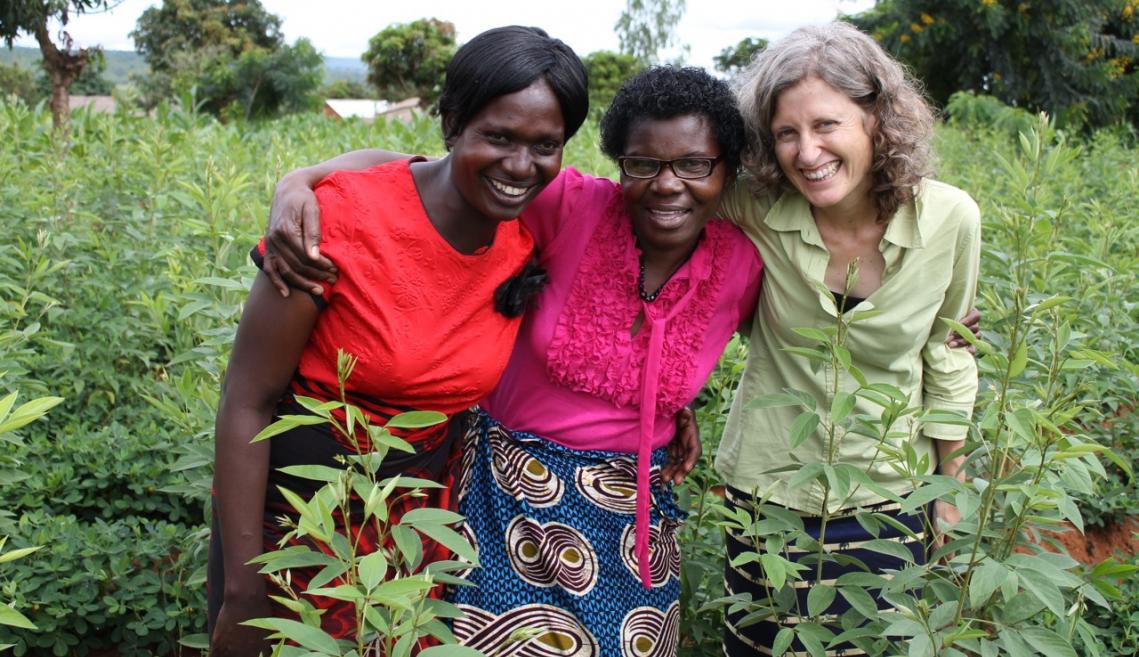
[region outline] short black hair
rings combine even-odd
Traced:
[[[644,119],[663,120],[689,114],[702,116],[710,122],[722,159],[733,172],[738,168],[745,141],[744,121],[738,109],[736,99],[728,83],[714,77],[701,68],[692,67],[655,66],[647,69],[630,79],[622,86],[602,118],[600,126],[602,151],[614,160],[624,154],[630,129],[638,121]]]
[[[444,138],[449,140],[459,135],[471,119],[497,97],[521,91],[542,77],[550,85],[559,103],[564,123],[566,141],[575,134],[586,118],[589,108],[587,73],[580,59],[569,46],[537,27],[507,26],[484,31],[460,47],[448,65],[443,89],[438,102],[438,110],[444,121]]]

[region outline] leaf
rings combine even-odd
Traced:
[[[338,482],[345,473],[342,469],[319,465],[296,465],[279,468],[280,472],[300,478],[328,483],[333,483]]]
[[[388,563],[382,549],[363,556],[358,561],[357,567],[361,583],[367,591],[371,591],[377,587],[383,580],[386,576],[388,571]]]
[[[446,526],[434,524],[416,524],[415,529],[426,535],[438,543],[444,546],[463,559],[477,564],[477,550],[458,532]]]
[[[851,606],[855,610],[868,620],[877,619],[879,611],[876,601],[865,589],[857,586],[842,586],[838,590]]]
[[[767,579],[769,580],[774,590],[778,591],[785,585],[787,577],[787,572],[783,558],[775,554],[765,552],[759,555],[759,558]]]
[[[1021,569],[1018,573],[1021,582],[1025,589],[1034,596],[1051,611],[1062,618],[1065,614],[1066,607],[1062,593],[1056,583],[1046,575],[1038,571],[1029,569]]]
[[[275,618],[261,618],[247,621],[240,624],[270,630],[276,633],[273,638],[285,638],[311,650],[330,655],[340,655],[339,648],[335,639],[317,627],[313,627],[291,619]]]
[[[1018,630],[1005,627],[997,636],[997,642],[1004,647],[1009,657],[1036,657],[1034,653],[1022,639]]]
[[[792,330],[797,334],[811,341],[821,343],[829,343],[831,339],[827,332],[819,329],[807,327],[801,328],[793,328]]]
[[[855,403],[855,396],[849,393],[840,391],[836,394],[831,406],[831,418],[834,423],[841,423],[849,414],[853,410]]]
[[[884,539],[873,539],[864,543],[863,548],[869,550],[895,557],[911,564],[914,564],[914,555],[907,546],[896,541]]]
[[[421,507],[409,511],[401,517],[400,524],[404,525],[415,526],[419,524],[451,524],[463,521],[464,517],[457,513],[444,509],[428,507]]]
[[[0,602],[0,626],[7,626],[22,629],[34,630],[38,629],[33,623],[17,610]]]
[[[789,442],[789,447],[792,451],[797,448],[809,437],[815,433],[821,419],[817,413],[811,412],[800,414],[793,422],[791,428]]]
[[[1004,565],[994,560],[987,560],[974,570],[969,587],[969,606],[975,609],[983,605],[1000,586],[1008,575],[1008,571]]]
[[[384,426],[388,428],[413,429],[424,428],[434,426],[447,421],[447,415],[434,411],[412,411],[394,415]]]
[[[1027,360],[1027,341],[1021,341],[1010,363],[1009,370],[1009,378],[1013,378],[1018,376],[1026,370]]]
[[[1021,408],[1006,416],[1006,423],[1010,430],[1017,435],[1027,441],[1033,441],[1035,438],[1035,418],[1029,409]]]
[[[1021,630],[1021,636],[1040,654],[1050,657],[1077,657],[1077,654],[1071,645],[1057,633],[1042,627],[1026,627]]]
[[[63,401],[62,397],[47,396],[35,399],[19,406],[0,422],[0,435],[7,433],[24,426],[40,418],[49,410]],[[3,401],[7,402],[9,398],[15,400],[15,392]]]
[[[789,627],[783,627],[778,632],[772,644],[771,653],[773,657],[779,657],[785,653],[790,646],[794,638],[794,630]]]
[[[290,415],[281,417],[281,418],[263,429],[250,440],[251,444],[257,442],[282,434],[299,426],[320,424],[327,423],[327,420],[319,416],[307,415]]]
[[[814,481],[823,471],[823,463],[814,462],[805,465],[788,481],[787,488],[790,490],[795,490],[810,482]]]
[[[296,395],[294,398],[297,403],[312,414],[328,418],[330,411],[344,406],[343,402],[335,401],[323,401],[319,399],[300,395]]]
[[[410,603],[414,599],[422,596],[433,587],[434,583],[425,577],[406,577],[385,582],[375,589],[374,595],[375,599],[385,599],[395,601],[400,601],[401,605]]]
[[[831,605],[835,598],[837,592],[834,587],[819,583],[810,588],[807,598],[807,604],[808,614],[813,617],[817,617],[824,613]]]
[[[43,546],[35,546],[33,547],[19,548],[0,554],[0,563],[8,562],[20,559],[37,551],[43,548]],[[0,541],[0,548],[4,544]]]

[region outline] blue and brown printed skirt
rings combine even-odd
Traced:
[[[675,655],[679,628],[679,552],[675,533],[683,518],[670,489],[663,485],[659,469],[666,459],[665,449],[655,450],[652,458],[650,526],[651,589],[643,588],[634,554],[635,534],[636,463],[633,455],[618,452],[574,450],[529,433],[509,431],[481,410],[472,415],[466,437],[459,509],[466,518],[465,535],[477,547],[481,567],[472,569],[467,578],[475,585],[454,588],[449,597],[465,614],[454,622],[454,633],[460,641],[489,655],[592,657],[651,657]]]

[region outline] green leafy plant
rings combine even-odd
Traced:
[[[416,429],[436,425],[448,419],[442,414],[425,410],[394,415],[383,427],[371,424],[363,411],[347,402],[343,391],[357,360],[341,350],[337,365],[341,400],[326,402],[302,396],[295,398],[310,414],[283,416],[254,437],[254,441],[267,439],[303,425],[327,423],[354,443],[357,453],[344,458],[341,469],[318,465],[300,465],[281,468],[286,474],[325,483],[308,501],[282,487],[281,491],[298,515],[281,545],[293,539],[308,539],[304,544],[286,546],[255,559],[284,594],[271,597],[301,619],[258,618],[247,623],[273,632],[272,637],[283,640],[273,654],[288,657],[311,655],[360,657],[372,650],[393,657],[409,656],[421,637],[430,636],[446,644],[417,653],[435,657],[478,655],[477,651],[454,646],[455,638],[443,620],[460,615],[454,605],[428,596],[436,585],[462,585],[466,582],[455,574],[478,564],[475,550],[462,535],[450,526],[463,521],[460,515],[444,509],[425,507],[412,509],[396,520],[389,516],[389,507],[404,498],[421,497],[423,489],[443,487],[439,482],[403,475],[380,478],[381,467],[390,450],[414,452],[414,447],[391,433],[391,429]],[[354,605],[356,633],[352,639],[339,641],[321,630],[319,613],[307,596],[322,596]],[[421,536],[444,545],[462,560],[425,563]],[[295,590],[288,575],[290,567],[320,567],[306,591]],[[366,526],[376,532],[377,550],[363,552],[359,540]],[[370,449],[362,450],[359,436],[366,436]]]

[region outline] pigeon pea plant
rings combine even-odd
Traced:
[[[414,448],[390,430],[428,427],[446,421],[445,415],[427,410],[397,414],[383,426],[373,425],[359,408],[347,403],[343,388],[356,363],[355,357],[340,351],[337,364],[341,401],[323,401],[301,396],[295,398],[310,414],[283,416],[254,437],[253,441],[265,440],[302,425],[326,423],[355,443],[357,454],[344,458],[340,468],[318,465],[300,465],[283,468],[284,473],[325,484],[308,500],[284,488],[280,490],[297,514],[295,521],[282,519],[290,531],[282,541],[282,547],[254,560],[284,594],[270,596],[301,619],[259,618],[247,623],[271,631],[272,637],[280,640],[272,655],[282,657],[316,656],[361,657],[365,655],[410,656],[421,638],[429,636],[443,643],[416,653],[425,657],[467,657],[481,653],[458,645],[443,619],[458,617],[454,605],[428,596],[437,585],[462,585],[466,582],[457,574],[478,562],[474,548],[451,526],[462,521],[462,517],[448,510],[424,507],[411,510],[394,522],[388,508],[402,498],[422,496],[425,489],[443,487],[439,482],[403,475],[380,477],[381,467],[390,450],[413,452]],[[321,630],[319,612],[310,600],[315,595],[351,603],[355,607],[356,633],[350,640],[338,640]],[[459,559],[424,564],[422,536],[448,547]],[[291,584],[290,569],[300,567],[320,569],[305,592],[296,590]],[[360,539],[365,525],[374,530],[379,547],[370,553],[361,550]],[[371,450],[361,449],[359,436],[367,436]],[[292,538],[304,539],[302,544],[283,547]]]

